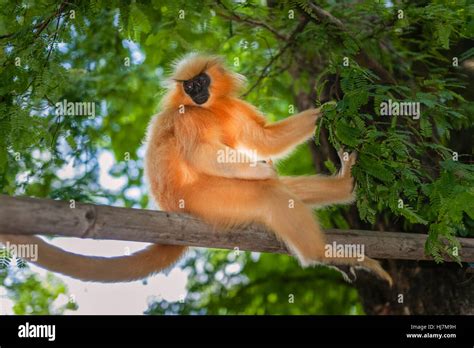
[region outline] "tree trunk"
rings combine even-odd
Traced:
[[[355,285],[358,290],[366,314],[398,314],[467,315],[474,315],[474,275],[455,263],[437,264],[431,261],[410,261],[394,260],[388,262],[389,265],[387,269],[393,278],[394,282],[393,289],[390,289],[380,282],[374,281],[372,276],[360,271]],[[383,266],[388,266],[386,261]]]

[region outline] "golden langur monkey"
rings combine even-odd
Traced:
[[[315,123],[321,113],[319,109],[310,109],[275,123],[268,123],[257,109],[236,96],[243,81],[242,76],[227,70],[219,57],[192,54],[187,56],[176,65],[171,88],[162,103],[162,111],[151,120],[147,135],[145,169],[152,196],[163,210],[192,214],[221,229],[252,223],[263,224],[276,234],[303,265],[319,264],[353,266],[368,269],[391,284],[391,278],[378,262],[370,258],[325,257],[326,239],[310,208],[349,202],[354,200],[352,169],[356,159],[355,154],[351,154],[344,160],[340,151],[342,167],[338,175],[330,177],[322,176],[278,177],[272,161],[288,154],[298,145],[310,139],[314,133]],[[182,246],[154,245],[129,256],[108,258],[84,256],[70,253],[50,245],[36,237],[28,236],[0,235],[0,240],[12,243],[39,243],[38,264],[53,271],[85,280],[108,282],[129,281],[142,278],[171,266],[183,255],[187,248]],[[234,154],[228,158],[239,160],[226,160],[225,154]]]

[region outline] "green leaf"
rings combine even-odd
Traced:
[[[344,144],[354,147],[361,143],[362,138],[361,140],[362,131],[356,128],[349,125],[343,121],[339,121],[337,124],[336,129],[336,137]]]
[[[382,181],[387,182],[391,182],[396,179],[394,177],[388,166],[384,166],[384,162],[379,160],[374,159],[362,154],[360,157],[359,164],[363,171],[376,178]]]

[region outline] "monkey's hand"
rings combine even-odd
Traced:
[[[322,116],[323,114],[321,110],[321,108],[312,108],[305,110],[303,113],[312,120],[312,124],[315,124],[318,118]]]
[[[270,157],[268,160],[264,160],[261,162],[266,163],[272,166],[274,165],[273,161]]]
[[[242,179],[251,180],[258,180],[277,179],[277,173],[273,165],[265,161],[256,161],[258,162],[244,163],[235,163],[227,165],[226,168],[221,171],[220,176]]]
[[[341,169],[338,175],[340,177],[345,180],[350,187],[351,191],[353,189],[354,181],[354,180],[351,173],[352,166],[356,163],[357,153],[355,152],[350,153],[346,152],[341,148],[338,152],[338,155],[340,159],[341,163]]]
[[[259,161],[251,165],[251,169],[248,172],[248,179],[261,180],[272,179],[276,179],[277,177],[277,173],[275,168],[274,168],[272,160],[270,159],[271,160],[263,161]]]

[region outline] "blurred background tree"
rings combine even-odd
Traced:
[[[474,9],[473,1],[288,1],[117,1],[0,1],[0,188],[2,193],[144,208],[150,207],[143,179],[142,142],[149,118],[158,111],[165,79],[173,61],[191,50],[223,55],[230,66],[250,80],[242,94],[273,121],[333,99],[337,103],[324,105],[325,112],[314,143],[305,145],[278,166],[280,174],[335,173],[338,162],[335,149],[341,147],[359,152],[359,161],[353,172],[357,182],[357,204],[350,207],[333,207],[317,212],[324,227],[429,233],[426,250],[437,262],[392,261],[386,264],[397,285],[391,290],[368,274],[360,273],[354,286],[343,282],[339,274],[329,269],[302,269],[288,256],[212,250],[194,250],[183,265],[190,271],[187,299],[182,303],[152,302],[147,313],[343,314],[426,313],[474,313],[473,280],[468,278],[459,257],[457,236],[474,236],[474,168],[472,164],[474,107],[473,65]],[[49,305],[65,289],[52,278],[42,280],[24,270],[20,276],[9,267],[1,268],[0,276],[9,296],[17,302],[16,313],[51,313]],[[118,194],[99,185],[99,157],[110,150],[117,161],[110,174],[125,180]],[[380,103],[387,100],[420,102],[421,118],[380,116]],[[95,117],[56,115],[55,104],[64,100],[96,103]],[[75,174],[65,179],[57,173],[72,162]],[[455,259],[458,263],[440,263],[444,257]],[[41,305],[27,308],[30,301]]]

